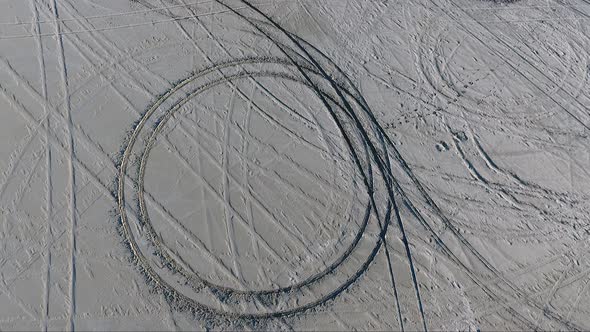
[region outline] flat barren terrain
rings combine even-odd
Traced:
[[[590,2],[586,0],[415,0],[0,0],[0,330],[590,330],[590,84]]]

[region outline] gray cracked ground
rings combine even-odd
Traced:
[[[205,329],[294,330],[590,330],[590,262],[588,258],[589,137],[590,3],[585,1],[307,0],[124,0],[4,0],[0,18],[0,330],[201,330]]]

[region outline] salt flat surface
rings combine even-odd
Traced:
[[[1,0],[0,17],[0,330],[590,330],[589,194],[590,64],[590,1],[351,0]]]

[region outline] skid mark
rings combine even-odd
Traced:
[[[250,177],[247,175],[250,171],[250,166],[248,163],[243,167],[242,180],[247,189],[248,195],[244,198],[246,206],[247,219],[249,222],[249,228],[251,233],[257,233],[253,220],[254,220],[252,205],[252,198],[251,186],[249,182]],[[248,150],[250,141],[253,136],[250,130],[252,111],[252,101],[257,87],[253,87],[248,102],[246,115],[244,119],[243,127],[245,130],[245,139],[242,140],[242,145],[239,154],[245,156]],[[259,261],[260,259],[259,246],[258,242],[252,239],[251,244],[254,254],[255,259]],[[262,266],[257,266],[257,273],[264,278],[265,282],[270,283],[270,279]]]
[[[46,227],[45,242],[52,243],[53,234],[50,217],[53,212],[52,180],[51,177],[52,173],[51,154],[51,144],[49,140],[49,133],[51,126],[50,119],[46,105],[48,102],[46,69],[45,65],[43,44],[41,38],[36,38],[36,44],[38,51],[39,72],[40,72],[42,90],[41,95],[45,100],[44,107],[44,113],[47,117],[45,124],[45,159],[46,183],[45,192]],[[46,256],[46,265],[43,295],[43,309],[41,323],[41,329],[46,332],[48,328],[50,295],[51,275],[51,251],[48,245]],[[41,31],[38,6],[35,0],[29,0],[33,13],[33,29],[35,34],[39,35]]]
[[[76,301],[76,256],[77,252],[76,235],[77,220],[76,211],[76,198],[75,194],[76,180],[74,164],[75,154],[74,139],[72,127],[70,94],[69,90],[68,73],[60,24],[56,22],[55,27],[55,35],[58,45],[58,53],[59,62],[61,67],[62,91],[64,95],[65,119],[67,124],[68,146],[68,152],[69,159],[68,164],[69,180],[69,190],[68,194],[69,200],[69,217],[71,225],[70,232],[70,263],[70,272],[69,299],[70,303],[69,314],[69,329],[75,331]],[[56,0],[53,0],[52,7],[54,18],[59,20],[59,14]]]
[[[229,209],[230,203],[229,198],[230,192],[228,174],[230,172],[229,167],[229,150],[228,152],[230,141],[230,124],[235,105],[234,103],[236,95],[235,90],[231,92],[231,96],[228,104],[226,110],[223,133],[224,133],[224,139],[226,144],[223,145],[222,156],[223,185],[222,194],[225,206],[225,218],[227,238],[227,243],[229,247],[229,252],[232,257],[236,276],[240,279],[243,279],[238,262],[238,258],[239,254],[236,247],[235,232],[233,226],[233,219]]]

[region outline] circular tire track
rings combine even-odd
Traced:
[[[384,181],[373,177],[373,166],[369,160],[380,158],[371,155],[371,151],[367,147],[371,142],[357,132],[350,132],[363,124],[351,122],[348,129],[341,122],[355,120],[343,105],[350,102],[339,100],[337,94],[327,92],[325,87],[321,87],[318,82],[324,79],[318,71],[304,62],[294,64],[286,60],[262,58],[258,59],[251,58],[221,64],[204,70],[182,81],[156,101],[135,126],[124,150],[121,162],[118,181],[118,202],[123,234],[133,254],[134,259],[147,278],[166,294],[168,298],[173,300],[175,306],[206,313],[237,318],[266,318],[286,316],[310,309],[334,298],[363,274],[381,247],[383,238],[388,226],[387,220],[373,237],[373,248],[363,264],[339,286],[320,298],[300,306],[276,311],[254,313],[250,312],[222,311],[206,305],[188,297],[177,289],[177,285],[189,286],[193,290],[199,292],[208,291],[226,303],[257,302],[282,307],[286,299],[294,294],[302,294],[305,288],[309,289],[323,281],[327,276],[336,274],[339,268],[351,255],[362,239],[376,206],[373,192],[377,186],[384,187]],[[144,197],[143,182],[146,162],[151,148],[156,138],[169,119],[188,101],[204,91],[233,80],[244,79],[253,77],[273,77],[300,83],[315,91],[321,99],[325,101],[334,119],[338,124],[364,181],[372,202],[367,205],[364,219],[352,243],[345,252],[323,271],[293,285],[272,290],[256,291],[244,291],[214,284],[184,269],[163,247],[159,238],[151,227]],[[154,268],[138,238],[140,233],[134,230],[126,211],[128,202],[132,197],[126,193],[126,179],[133,172],[130,161],[134,154],[135,145],[145,136],[143,129],[152,130],[138,158],[140,167],[135,175],[131,175],[131,181],[136,187],[137,202],[140,213],[139,225],[144,236],[140,240],[148,240],[153,253],[173,275],[182,277],[183,281],[173,284],[164,279]],[[305,71],[308,75],[294,75],[288,71],[254,71],[242,69],[245,64],[276,64]],[[167,106],[168,98],[190,86],[190,91],[185,98],[169,107],[163,107],[166,111],[154,120],[155,113],[163,106]],[[220,78],[200,84],[195,88],[191,85],[207,76],[213,75],[220,69],[234,73],[226,73]],[[352,97],[354,92],[341,90],[339,94],[347,97],[356,102],[358,107],[363,107],[362,102]],[[391,201],[385,204],[388,208],[386,219],[390,217]],[[341,84],[337,89],[345,89]],[[335,109],[342,113],[337,115]]]
[[[286,31],[257,9],[246,1],[242,1],[258,19],[248,18],[234,10],[222,1],[216,1],[250,24],[258,34],[268,38],[280,53],[282,57],[260,58],[249,58],[213,65],[182,81],[156,101],[134,127],[122,150],[117,181],[117,194],[122,233],[133,256],[134,261],[150,283],[165,294],[174,307],[190,311],[205,319],[262,319],[289,316],[311,309],[334,299],[363,275],[382,247],[387,257],[395,295],[400,326],[403,330],[403,323],[387,246],[383,246],[391,218],[397,219],[406,253],[424,329],[427,329],[419,288],[410,250],[394,195],[401,194],[392,174],[390,159],[399,159],[398,155],[388,155],[391,145],[363,97],[343,71],[325,55],[311,45]],[[133,152],[135,144],[145,136],[141,131],[145,128],[153,128],[151,137],[155,138],[162,122],[166,122],[177,109],[175,104],[165,106],[167,98],[195,80],[220,69],[227,70],[235,66],[242,66],[253,61],[260,64],[274,64],[291,71],[276,70],[249,71],[242,68],[238,72],[222,74],[222,78],[202,84],[192,90],[186,95],[195,95],[218,84],[237,79],[256,77],[274,77],[304,84],[319,98],[343,137],[366,189],[368,203],[365,216],[353,242],[344,253],[325,270],[297,284],[273,290],[261,291],[244,291],[213,284],[185,271],[163,250],[159,250],[159,239],[150,229],[146,216],[141,179],[151,144],[146,144],[137,155]],[[186,295],[188,291],[212,294],[227,305],[221,309],[206,304]],[[158,264],[165,266],[169,274],[163,278],[151,265],[154,259],[146,257],[146,251],[141,248],[146,241],[151,245],[149,253],[158,258]],[[306,302],[300,301],[308,289],[311,293],[327,284],[331,288],[320,297]],[[246,303],[260,303],[267,310],[256,312],[231,309],[226,307],[241,307]],[[126,212],[133,209],[134,202],[139,213],[139,221],[134,223]],[[351,257],[363,246],[363,258],[355,263]],[[154,112],[163,105],[168,112],[153,119]],[[171,276],[177,279],[174,283],[166,281]],[[294,301],[295,305],[284,305],[289,300]],[[127,191],[127,186],[136,189],[131,193]],[[134,0],[149,7],[150,3]],[[366,236],[369,228],[374,234]],[[139,240],[140,230],[145,238]],[[351,273],[341,272],[348,269]]]

